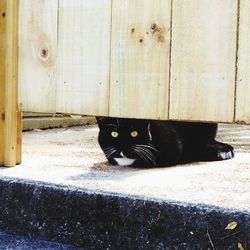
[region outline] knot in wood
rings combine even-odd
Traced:
[[[44,58],[46,58],[48,54],[48,50],[46,49],[42,49],[41,52],[41,56]]]
[[[46,60],[47,62],[50,56],[50,52],[48,48],[41,48],[39,54],[40,59],[45,62]]]

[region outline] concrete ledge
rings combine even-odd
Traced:
[[[31,117],[25,117],[23,120],[23,131],[27,131],[37,129],[61,128],[68,127],[79,126],[88,125],[92,125],[96,123],[95,117],[91,117],[85,116],[87,117],[79,116],[73,116],[69,117],[65,116],[42,116],[42,115],[38,117],[29,116]]]
[[[213,207],[189,204],[182,204],[161,200],[153,200],[136,197],[109,194],[98,192],[92,192],[71,187],[55,186],[50,184],[30,182],[21,180],[1,179],[0,184],[0,225],[1,229],[19,234],[23,234],[41,239],[60,242],[90,249],[188,249],[192,250],[199,249],[236,249],[238,244],[245,246],[250,243],[250,219],[248,212],[236,211]],[[225,229],[228,224],[233,221],[237,222],[237,227],[233,230]]]

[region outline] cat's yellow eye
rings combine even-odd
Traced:
[[[112,130],[111,135],[113,138],[117,138],[119,135],[119,133],[115,131],[113,131]]]
[[[136,131],[132,131],[131,134],[132,137],[134,138],[138,136],[138,132]]]

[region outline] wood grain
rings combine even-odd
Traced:
[[[153,1],[141,0],[34,0],[22,0],[20,8],[19,43],[19,78],[20,108],[29,112],[69,113],[120,117],[221,122],[250,122],[250,99],[249,66],[250,51],[248,42],[250,38],[250,4],[246,1],[224,0],[157,0]],[[4,113],[5,87],[0,85],[0,137],[4,121]],[[0,63],[4,63],[5,50],[5,43],[0,49]],[[0,24],[1,42],[5,39],[5,26]],[[239,41],[237,35],[238,13],[240,8]],[[0,69],[0,79],[5,79],[5,70]],[[0,6],[4,10],[6,1],[0,1]],[[238,64],[236,68],[237,41],[238,43]],[[4,22],[5,17],[1,15],[0,22]],[[3,147],[3,138],[0,142],[0,148]],[[0,160],[4,158],[0,152]]]
[[[5,63],[1,66],[5,68],[5,80],[4,84],[5,104],[4,127],[4,166],[11,167],[16,165],[17,161],[17,118],[16,114],[17,110],[17,89],[18,67],[18,24],[19,2],[18,0],[6,0],[6,10],[5,23],[6,27],[5,44]]]
[[[135,1],[123,0],[114,0],[112,11],[112,38],[110,96],[110,110],[109,115],[112,116],[160,119],[164,119],[168,118],[168,98],[169,76],[170,35],[171,13],[171,0],[156,0],[152,1],[142,0]]]
[[[190,1],[176,0],[173,3],[173,18],[171,68],[170,105],[170,118],[181,120],[199,120],[210,121],[233,122],[234,116],[234,103],[236,52],[237,16],[237,1],[233,0],[194,0]]]
[[[72,1],[64,0],[59,0],[59,26],[58,64],[57,80],[56,111],[66,113],[79,113],[95,115],[108,115],[109,82],[110,60],[110,37],[111,15],[111,0],[76,0]]]
[[[250,66],[249,68],[250,62],[250,45],[249,40],[250,42],[250,1],[240,1],[239,37],[238,60],[237,84],[236,105],[236,113],[235,118],[237,122],[250,123]]]
[[[19,100],[20,108],[25,111],[48,112],[52,113],[56,111],[56,67],[57,45],[58,13],[58,0],[22,0],[20,3],[20,14],[19,37]]]
[[[0,164],[1,166],[4,162],[4,126],[5,106],[5,76],[6,70],[5,66],[6,42],[6,1],[0,1],[0,45],[1,43],[0,50],[0,66],[1,64],[0,71]]]
[[[21,111],[17,111],[17,116],[16,114],[17,120],[17,139],[16,156],[16,164],[21,164],[22,160],[22,126],[23,128],[22,123],[22,115],[23,115]]]

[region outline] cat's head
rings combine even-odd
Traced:
[[[151,143],[152,139],[150,129],[150,122],[146,120],[127,119],[115,118],[108,118],[98,117],[97,120],[100,130],[98,138],[99,143],[106,156],[110,163],[115,165],[126,166],[143,166],[147,167],[156,165],[155,155],[157,151]]]

